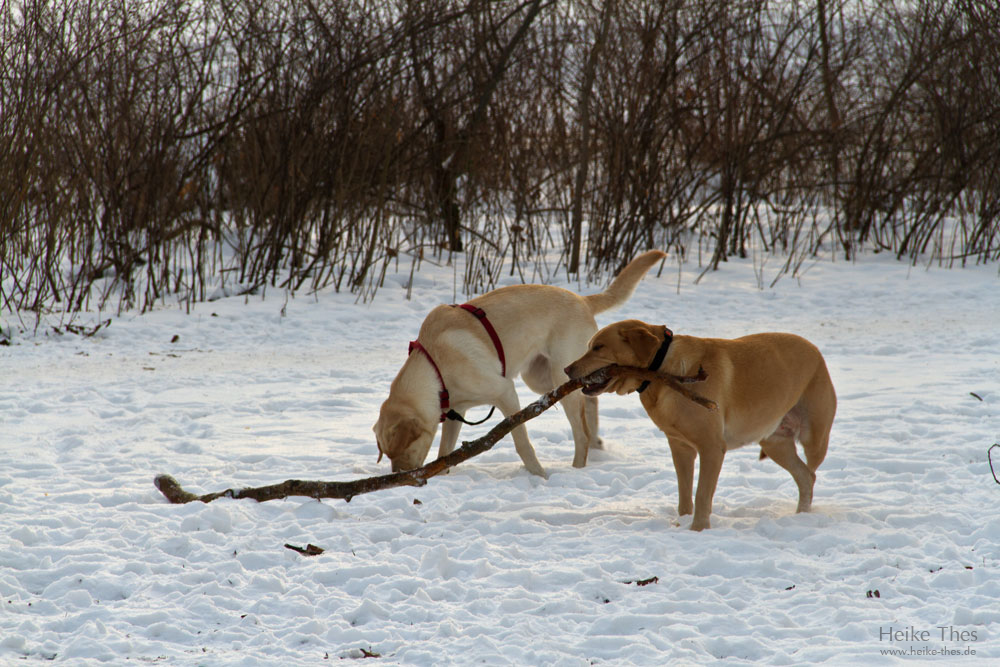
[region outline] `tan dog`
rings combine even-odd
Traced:
[[[726,451],[759,441],[763,457],[767,455],[791,474],[799,490],[798,512],[810,511],[816,470],[826,455],[829,435],[836,408],[836,396],[823,357],[815,346],[799,336],[785,333],[762,333],[731,340],[670,335],[669,329],[635,320],[627,320],[604,327],[591,339],[588,352],[565,369],[569,376],[576,379],[609,364],[643,367],[683,376],[696,374],[701,366],[707,373],[707,380],[690,386],[697,393],[716,402],[719,408],[713,412],[691,401],[661,383],[651,382],[639,396],[650,418],[666,434],[678,479],[679,515],[691,514],[695,456],[700,457],[699,476],[691,530],[709,529],[713,497]],[[584,387],[583,393],[590,395],[613,391],[623,395],[639,389],[643,381],[622,376],[599,386]],[[805,464],[796,453],[796,439],[802,444],[806,458]],[[660,350],[666,350],[659,364],[654,363]]]
[[[648,270],[667,255],[655,249],[633,259],[602,293],[582,297],[559,287],[540,285],[519,285],[500,288],[468,302],[484,311],[495,331],[505,355],[506,374],[502,373],[498,350],[485,327],[475,316],[455,306],[438,306],[424,319],[418,338],[421,353],[412,352],[391,384],[389,396],[382,405],[374,428],[380,452],[390,457],[393,471],[413,469],[424,463],[444,410],[439,394],[446,387],[451,408],[461,416],[474,405],[493,405],[509,416],[520,409],[513,379],[519,373],[529,388],[538,393],[545,393],[567,380],[562,368],[585,351],[590,337],[598,329],[593,315],[625,303]],[[585,467],[589,448],[601,446],[597,435],[597,399],[577,394],[562,400],[575,442],[574,467]],[[529,472],[546,476],[522,425],[512,430],[516,450]],[[457,442],[461,421],[444,419],[438,456],[449,454]]]

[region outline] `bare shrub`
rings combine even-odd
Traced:
[[[432,0],[232,0],[56,3],[19,0],[0,12],[0,310],[19,313],[151,307],[166,298],[192,304],[224,294],[334,287],[371,299],[389,271],[418,272],[423,262],[447,262],[464,252],[463,292],[491,289],[507,273],[523,281],[549,280],[558,270],[596,281],[647,247],[664,247],[711,270],[730,257],[775,252],[789,273],[833,243],[849,258],[868,248],[912,261],[929,255],[944,263],[1000,259],[1000,12],[993,4],[969,0],[819,0],[815,3],[654,0]]]

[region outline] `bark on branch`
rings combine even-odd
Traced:
[[[163,474],[155,477],[154,484],[171,503],[180,504],[196,501],[209,502],[222,497],[238,499],[249,498],[260,502],[295,496],[304,496],[316,498],[338,498],[349,502],[355,496],[379,490],[405,486],[424,486],[428,479],[490,449],[514,428],[541,414],[569,394],[585,386],[603,383],[615,377],[627,376],[663,383],[693,401],[710,410],[716,410],[716,404],[690,390],[684,385],[704,381],[708,376],[702,367],[695,376],[675,376],[633,367],[610,365],[583,377],[568,381],[544,395],[518,412],[502,420],[485,435],[475,440],[465,442],[450,454],[439,458],[417,469],[351,481],[309,481],[292,479],[273,485],[232,489],[200,495],[185,491],[172,476]]]

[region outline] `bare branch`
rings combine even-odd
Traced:
[[[306,496],[316,498],[339,498],[349,502],[355,496],[375,491],[403,486],[423,486],[431,478],[491,448],[514,428],[541,414],[569,394],[584,386],[604,383],[614,377],[629,376],[663,383],[693,401],[710,410],[716,409],[716,403],[694,393],[683,385],[703,381],[709,376],[701,367],[697,375],[688,377],[668,375],[639,368],[611,365],[579,378],[568,381],[544,395],[520,411],[503,419],[485,435],[475,440],[463,442],[460,448],[417,469],[357,480],[340,482],[289,480],[269,486],[245,488],[198,495],[183,490],[178,482],[169,475],[158,475],[154,480],[155,485],[171,503],[180,504],[196,501],[209,502],[219,498],[252,499],[260,502],[294,496]]]

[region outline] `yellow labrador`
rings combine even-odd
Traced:
[[[590,337],[597,329],[594,315],[625,303],[648,270],[667,255],[656,249],[639,255],[624,267],[604,292],[583,297],[553,285],[518,285],[499,288],[458,307],[442,305],[431,311],[421,326],[417,341],[411,342],[411,353],[392,383],[374,428],[380,454],[390,457],[393,471],[413,469],[424,463],[439,424],[443,423],[438,455],[443,456],[454,450],[465,411],[477,405],[493,405],[509,416],[520,409],[513,379],[519,373],[529,388],[538,393],[545,393],[567,380],[562,368],[585,351]],[[585,467],[589,448],[601,446],[597,434],[597,399],[577,394],[562,400],[575,442],[574,467]],[[545,476],[522,424],[512,431],[517,453],[530,473]]]
[[[691,386],[697,393],[716,402],[719,408],[711,412],[662,384],[623,377],[582,389],[587,396],[612,391],[623,394],[641,390],[640,401],[652,420],[667,436],[678,480],[679,515],[693,514],[692,530],[709,529],[713,497],[726,451],[759,441],[763,456],[768,456],[791,474],[799,490],[798,512],[810,511],[816,470],[825,457],[836,408],[835,392],[822,354],[811,342],[789,333],[760,333],[732,340],[673,335],[666,327],[629,319],[603,328],[592,337],[587,353],[564,369],[571,378],[579,378],[609,364],[644,367],[677,375],[694,375],[701,366],[707,373],[707,380]],[[697,492],[691,507],[695,457],[700,458]],[[796,439],[802,444],[807,462],[802,462],[795,449]]]

